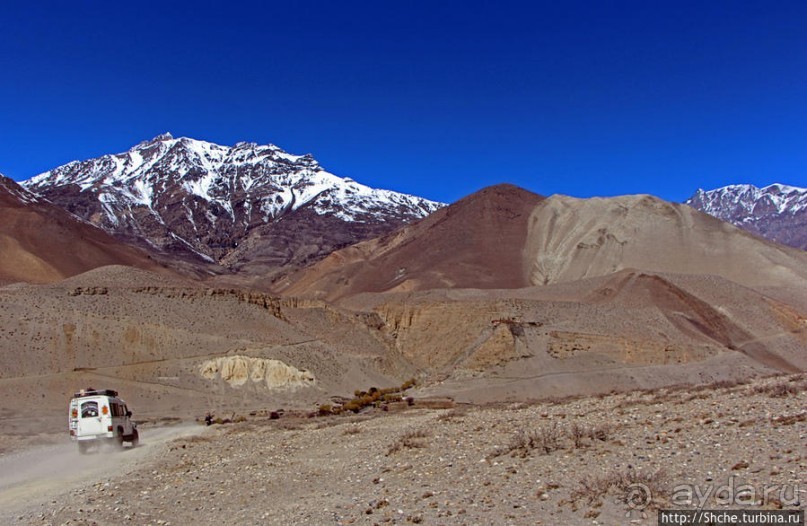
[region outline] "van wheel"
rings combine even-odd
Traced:
[[[138,446],[139,440],[139,434],[137,429],[135,428],[132,433],[131,438],[131,445],[133,448]]]
[[[78,441],[78,450],[80,454],[87,454],[89,449],[89,444],[85,441]]]
[[[124,445],[124,440],[123,429],[119,428],[117,434],[114,439],[115,443],[119,448],[123,449]]]

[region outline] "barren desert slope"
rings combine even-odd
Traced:
[[[277,284],[276,290],[285,295],[315,297],[333,301],[366,292],[404,292],[445,288],[514,289],[609,275],[622,270],[633,269],[645,272],[719,276],[745,286],[775,294],[807,298],[807,252],[769,242],[691,208],[644,195],[583,199],[560,196],[544,198],[510,185],[497,185],[480,191],[390,235],[334,252],[327,258]]]
[[[21,282],[50,283],[105,265],[124,265],[163,272],[170,272],[152,259],[143,251],[120,242],[102,230],[35,196],[7,178],[0,175],[0,283]]]
[[[499,185],[484,189],[432,214],[426,218],[387,235],[336,251],[322,261],[286,278],[275,284],[274,289],[284,295],[313,296],[331,300],[363,292],[406,291],[445,288],[518,288],[528,284],[522,254],[524,242],[528,234],[529,214],[544,197],[511,185]]]
[[[555,196],[545,199],[507,184],[488,188],[395,233],[339,251],[285,283],[283,296],[118,266],[101,267],[50,285],[14,284],[0,288],[0,328],[3,332],[0,377],[0,411],[12,433],[32,407],[58,427],[65,398],[79,387],[116,387],[146,417],[196,418],[210,410],[220,414],[283,408],[313,409],[372,386],[389,387],[416,376],[420,395],[449,396],[469,403],[609,392],[687,383],[696,384],[807,370],[807,318],[802,293],[807,285],[807,253],[766,242],[691,209],[645,196],[584,200]]]

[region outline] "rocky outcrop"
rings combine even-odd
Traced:
[[[279,360],[259,358],[244,356],[227,356],[205,361],[200,367],[200,373],[203,378],[210,380],[221,380],[233,387],[239,387],[249,382],[254,385],[262,385],[268,389],[290,389],[314,385],[316,380],[311,372],[304,370],[300,370]]]

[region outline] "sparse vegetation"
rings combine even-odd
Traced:
[[[354,424],[345,428],[344,432],[343,430],[343,435],[354,435],[361,434],[362,431],[360,426]]]
[[[427,445],[424,439],[432,435],[428,430],[422,429],[414,429],[406,432],[388,447],[387,456],[391,455],[406,448],[425,448]]]
[[[572,439],[573,445],[576,449],[582,448],[585,444],[584,440],[587,435],[587,431],[584,427],[577,423],[573,423],[570,427],[568,431],[568,436]]]
[[[510,442],[502,449],[497,450],[493,455],[494,456],[509,454],[523,458],[529,456],[535,449],[543,454],[548,454],[563,447],[562,440],[564,433],[560,426],[555,421],[551,424],[542,426],[535,430],[529,431],[519,430],[511,436]]]
[[[791,415],[783,415],[776,417],[771,418],[771,422],[775,425],[793,425],[793,424],[807,421],[807,414],[802,412],[797,414]]]
[[[591,440],[598,440],[603,442],[608,441],[611,437],[613,433],[614,428],[611,424],[603,423],[589,428],[587,435]]]
[[[403,393],[409,389],[416,385],[416,380],[411,378],[398,387],[381,388],[371,387],[366,391],[355,389],[353,398],[342,404],[333,406],[326,404],[320,405],[317,412],[318,416],[325,416],[336,415],[348,412],[357,413],[366,407],[373,406],[379,407],[385,404],[400,402],[404,400]],[[409,403],[410,397],[406,397],[406,402]]]
[[[440,415],[437,419],[439,421],[450,421],[456,419],[460,419],[468,415],[468,410],[465,408],[454,408]]]
[[[752,389],[754,393],[766,394],[773,398],[782,398],[798,394],[801,390],[795,382],[785,380],[778,383],[758,385]]]
[[[496,450],[491,456],[499,456],[509,454],[523,458],[529,456],[533,451],[537,451],[541,454],[547,455],[565,447],[564,440],[568,438],[573,448],[581,448],[596,441],[606,442],[612,438],[614,427],[608,423],[603,423],[587,427],[576,422],[564,427],[556,421],[540,426],[536,429],[527,431],[519,429],[512,435],[507,445]],[[566,415],[560,415],[561,419]]]
[[[334,482],[344,480],[343,521],[384,523],[390,517],[401,523],[449,523],[486,524],[502,522],[532,524],[548,520],[553,524],[622,524],[638,518],[646,523],[655,508],[670,505],[677,484],[726,485],[734,477],[738,485],[786,484],[803,459],[798,429],[807,419],[800,403],[805,394],[770,397],[769,388],[783,382],[798,388],[802,380],[778,377],[758,379],[748,386],[729,387],[730,391],[664,391],[663,395],[677,397],[669,404],[659,403],[655,394],[639,391],[572,401],[562,405],[539,402],[515,409],[512,401],[428,411],[418,400],[418,410],[386,413],[376,411],[319,418],[316,405],[305,411],[288,410],[279,420],[269,420],[270,410],[255,412],[246,423],[210,428],[197,426],[201,435],[170,442],[167,454],[113,490],[126,499],[122,505],[106,498],[111,489],[88,492],[84,499],[99,499],[101,512],[119,507],[127,513],[137,511],[142,492],[161,491],[167,502],[182,501],[183,505],[153,519],[193,520],[193,509],[221,504],[224,509],[214,517],[222,523],[246,508],[257,524],[268,511],[290,523],[301,516],[301,508],[315,523],[327,523],[333,516],[306,497],[332,491]],[[228,487],[236,487],[246,495],[259,485],[273,488],[281,480],[280,494],[295,501],[287,506],[283,500],[227,500]],[[782,496],[778,491],[764,497],[764,506],[790,508],[797,495],[789,490]],[[351,400],[337,398],[324,400],[332,415]],[[719,455],[705,453],[717,441],[735,446]],[[679,406],[678,400],[701,392],[710,398]],[[360,397],[376,397],[383,404],[382,389],[367,389]],[[77,519],[75,511],[58,516],[59,524]],[[614,408],[626,400],[637,403],[623,410]],[[113,523],[111,510],[101,517]],[[225,490],[211,496],[211,486]],[[36,522],[36,516],[25,516],[27,522]],[[464,501],[470,496],[479,506]]]
[[[571,503],[575,504],[580,500],[584,500],[589,504],[598,504],[604,496],[611,492],[616,494],[620,501],[628,505],[658,507],[665,497],[664,484],[666,477],[662,470],[647,472],[634,469],[631,465],[621,470],[614,470],[602,476],[591,476],[581,479],[578,486],[571,494]]]

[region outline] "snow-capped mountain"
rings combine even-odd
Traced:
[[[774,184],[761,188],[751,185],[744,185],[732,185],[708,191],[700,189],[688,200],[686,204],[751,232],[780,243],[807,250],[807,189],[779,184]]]
[[[245,260],[242,244],[248,240],[252,250],[269,226],[275,239],[257,244],[275,244],[286,260],[294,259],[296,244],[309,245],[307,259],[367,237],[388,232],[406,222],[424,217],[443,204],[405,194],[372,188],[327,172],[309,155],[292,155],[276,146],[242,142],[230,147],[188,138],[174,138],[169,134],[164,134],[143,142],[126,152],[68,164],[39,175],[23,183],[27,189],[116,234],[146,241],[153,246],[173,252],[190,250],[202,257],[236,267]],[[291,230],[307,230],[306,222],[315,224],[313,238]]]

